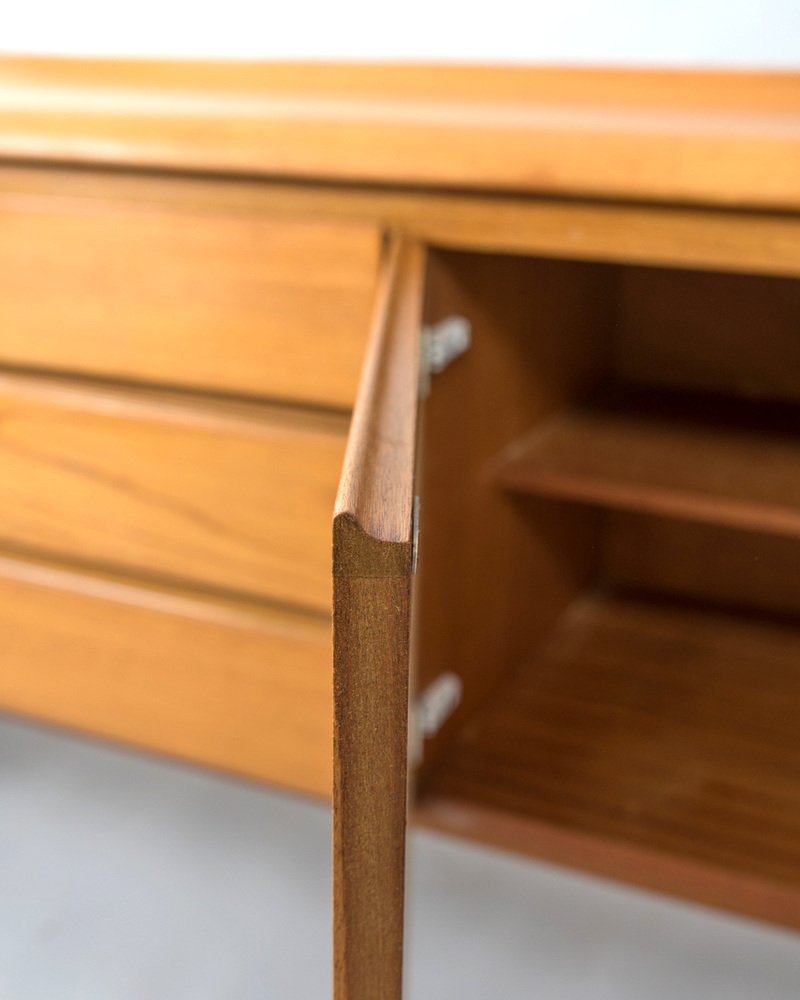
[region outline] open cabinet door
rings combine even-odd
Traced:
[[[419,372],[419,352],[425,253],[420,245],[398,240],[387,248],[380,279],[372,332],[353,418],[333,522],[334,622],[334,765],[333,822],[334,918],[334,1000],[400,1000],[402,986],[411,584],[414,556],[414,483]]]

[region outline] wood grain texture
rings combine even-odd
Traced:
[[[499,696],[470,723],[430,775],[423,792],[442,807],[452,803],[451,829],[471,829],[471,806],[508,816],[508,825],[498,824],[498,835],[524,847],[524,825],[530,820],[527,850],[535,855],[541,843],[545,856],[739,911],[800,927],[800,747],[796,738],[800,716],[800,635],[798,629],[663,604],[588,597],[572,606],[539,651],[512,676]],[[477,817],[474,824],[491,837],[491,826]]]
[[[454,672],[464,683],[461,704],[437,735],[425,743],[425,767],[475,710],[479,710],[508,672],[526,654],[586,584],[595,566],[595,512],[546,501],[517,501],[497,489],[489,470],[497,455],[533,426],[587,392],[608,369],[614,286],[605,268],[583,264],[437,251],[431,254],[426,305],[427,319],[433,323],[455,313],[470,320],[474,336],[469,350],[434,378],[425,404],[419,479],[421,539],[417,588],[416,631],[419,640],[415,668],[421,690],[444,672]],[[533,608],[530,593],[539,595]]]
[[[84,383],[0,375],[0,505],[4,511],[0,533],[2,543],[122,569],[146,577],[158,576],[252,594],[322,610],[330,608],[330,515],[345,446],[347,418],[253,404],[196,402],[190,398],[156,392],[128,391]]]
[[[419,245],[397,241],[389,247],[381,281],[371,337],[354,414],[333,522],[334,621],[334,995],[337,1000],[399,1000],[402,990],[403,927],[407,778],[407,734],[413,506],[421,313],[425,254]]]
[[[68,370],[117,378],[297,400],[347,408],[353,404],[370,311],[378,260],[379,232],[370,226],[219,212],[211,208],[174,212],[168,204],[90,199],[66,202],[57,198],[27,210],[10,198],[0,198],[0,360],[2,364]]]
[[[797,208],[800,204],[800,80],[796,74],[353,65],[279,65],[5,58],[0,65],[0,108],[4,122],[0,154],[12,158],[84,162],[373,182],[503,189],[618,198]]]
[[[742,914],[753,919],[797,927],[798,894],[795,888],[762,878],[703,863],[638,844],[632,845],[594,833],[586,833],[523,816],[518,812],[493,809],[464,800],[428,795],[417,806],[412,815],[413,824],[465,839],[603,877],[627,882],[646,889]]]
[[[621,278],[621,305],[616,347],[619,377],[634,382],[761,399],[800,400],[800,281],[776,277],[654,268],[624,268]]]
[[[607,403],[586,404],[556,416],[509,449],[498,467],[498,482],[513,490],[645,512],[662,514],[798,537],[800,533],[800,448],[790,430],[794,411],[767,409],[743,402],[727,405],[707,400],[644,394],[623,394]]]
[[[11,711],[282,786],[327,797],[331,790],[331,731],[332,697],[329,623],[320,617],[282,612],[243,602],[229,602],[156,587],[144,588],[120,579],[2,557],[0,561],[0,631],[3,637],[0,677],[0,707]]]
[[[604,516],[601,540],[603,576],[614,586],[630,590],[666,594],[725,607],[755,611],[771,616],[800,616],[800,539],[741,530],[710,524],[610,510]]]
[[[587,260],[597,260],[800,276],[800,218],[790,214],[720,211],[698,208],[571,202],[543,198],[427,190],[356,187],[225,178],[210,179],[91,169],[62,169],[52,166],[28,167],[2,163],[0,167],[0,204],[14,211],[51,213],[59,210],[102,214],[121,202],[129,203],[132,211],[149,211],[154,205],[173,214],[243,214],[296,221],[305,218],[346,224],[376,225],[411,234],[419,240],[442,247]]]

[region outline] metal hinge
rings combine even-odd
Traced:
[[[467,318],[458,315],[449,317],[434,325],[423,327],[421,338],[420,381],[420,392],[424,397],[430,390],[430,376],[442,371],[457,358],[467,351],[471,344],[472,336],[471,324]]]
[[[414,704],[409,726],[409,756],[413,763],[419,763],[422,759],[425,740],[437,734],[447,720],[455,710],[460,702],[463,689],[463,683],[460,677],[452,672],[446,672],[435,679],[417,698]]]
[[[411,573],[416,575],[419,552],[420,513],[420,497],[416,495],[413,497],[412,516],[412,545],[411,568]]]

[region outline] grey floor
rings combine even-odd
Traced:
[[[323,807],[187,768],[0,718],[0,1000],[328,1000],[330,987],[329,813]],[[800,937],[425,833],[412,836],[408,1000],[794,1000],[800,997]]]

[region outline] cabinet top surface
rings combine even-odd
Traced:
[[[335,65],[85,60],[7,57],[0,59],[0,158],[39,162],[67,162],[376,184],[781,209],[800,209],[800,73],[778,73],[384,65]]]

